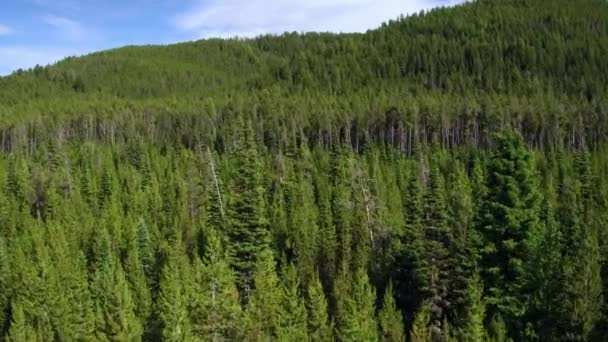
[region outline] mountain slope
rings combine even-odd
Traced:
[[[229,105],[239,110],[261,112],[290,121],[303,129],[335,123],[335,131],[354,121],[369,129],[374,122],[385,122],[387,112],[402,122],[411,125],[422,119],[439,131],[438,122],[454,122],[474,114],[487,121],[510,122],[536,135],[541,122],[553,121],[562,125],[564,130],[593,136],[595,140],[605,139],[608,75],[608,4],[601,0],[566,1],[512,0],[502,1],[482,0],[450,8],[442,8],[390,22],[364,34],[287,34],[280,36],[265,36],[250,40],[209,40],[165,46],[127,47],[64,60],[56,65],[17,73],[0,79],[0,115],[6,125],[44,118],[60,119],[100,113],[113,116],[120,112],[168,112],[176,114],[203,112],[210,101],[221,111]],[[298,120],[283,111],[297,109]]]

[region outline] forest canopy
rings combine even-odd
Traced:
[[[415,341],[606,341],[608,337],[608,156],[608,3],[603,0],[480,0],[398,18],[363,34],[293,33],[249,39],[214,39],[163,46],[126,47],[63,60],[54,65],[18,71],[0,80],[0,341]]]

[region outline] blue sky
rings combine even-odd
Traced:
[[[281,33],[287,31],[300,31],[363,32],[397,16],[435,7],[453,5],[463,0],[143,0],[0,0],[0,75],[5,75],[19,68],[30,68],[37,64],[46,65],[67,57],[126,45],[163,44],[213,37],[251,37],[265,33]]]

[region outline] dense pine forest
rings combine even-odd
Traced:
[[[64,60],[51,66],[18,71],[0,80],[0,341],[14,341],[608,341],[608,3],[604,0],[481,0],[399,18],[363,34],[295,33],[251,39],[206,40],[167,46],[127,47]]]

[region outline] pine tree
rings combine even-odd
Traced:
[[[363,269],[359,269],[356,273],[351,274],[352,278],[348,275],[343,275],[336,282],[336,287],[334,291],[334,295],[337,301],[336,314],[336,332],[338,340],[343,341],[378,341],[378,328],[375,318],[375,289],[370,285],[368,275]]]
[[[328,316],[328,304],[319,278],[316,275],[310,282],[307,293],[307,301],[306,305],[308,310],[308,326],[309,336],[312,341],[329,341],[333,340],[333,326]]]
[[[336,267],[338,269],[345,267],[351,267],[352,259],[352,224],[353,218],[350,214],[352,205],[351,166],[351,157],[347,147],[339,147],[337,152],[335,152],[332,168],[332,186],[331,205],[333,221],[336,233],[338,250],[337,254]]]
[[[254,133],[249,120],[241,124],[236,149],[234,153],[234,167],[230,187],[232,195],[227,206],[229,222],[228,236],[230,244],[231,262],[238,275],[238,285],[243,297],[246,301],[252,286],[256,262],[263,254],[268,252],[270,240],[267,219],[265,215],[265,207],[264,190],[261,177],[261,167],[254,139]]]
[[[136,234],[137,254],[145,275],[150,283],[150,287],[153,289],[157,288],[152,281],[155,270],[156,262],[155,257],[155,253],[149,227],[144,220],[139,220],[136,229]]]
[[[158,315],[161,321],[162,337],[163,341],[188,341],[191,337],[191,323],[188,309],[189,301],[189,297],[187,291],[187,282],[185,281],[189,266],[187,262],[183,260],[186,256],[181,255],[182,251],[176,248],[169,251],[169,255],[161,273],[160,292],[158,302]]]
[[[294,244],[294,256],[297,268],[303,282],[305,287],[308,281],[312,278],[315,272],[315,268],[319,254],[319,245],[323,245],[323,241],[319,241],[321,236],[317,224],[317,215],[314,200],[313,190],[311,184],[302,176],[303,179],[297,181],[298,184],[294,185],[289,203],[289,214],[290,218],[289,222],[290,232],[293,236]]]
[[[150,284],[144,270],[140,257],[140,252],[138,247],[137,234],[137,229],[132,223],[127,227],[126,244],[125,248],[126,252],[125,270],[128,283],[135,307],[135,313],[144,328],[151,314],[152,306],[152,296],[150,290]]]
[[[9,315],[11,304],[11,295],[13,282],[11,280],[12,274],[10,260],[9,249],[7,245],[6,240],[3,236],[3,234],[0,234],[0,323],[3,327],[8,325],[10,317]]]
[[[30,341],[34,342],[39,341],[43,341],[37,333],[34,327],[27,321],[23,308],[17,303],[12,303],[12,319],[11,323],[6,339],[7,342],[15,342]]]
[[[431,309],[429,303],[424,302],[416,314],[414,319],[410,333],[410,342],[428,342],[432,341],[431,336],[431,332],[429,329],[429,325],[431,318]]]
[[[516,327],[520,323],[518,319],[524,315],[528,306],[526,302],[526,295],[523,291],[526,283],[526,262],[530,260],[531,252],[528,248],[528,240],[539,232],[539,194],[537,181],[532,162],[532,155],[525,147],[522,137],[517,133],[507,130],[495,135],[495,145],[492,158],[488,166],[488,192],[482,204],[479,221],[479,228],[482,235],[481,262],[482,277],[488,303],[488,313],[490,317],[499,314],[505,317],[510,332],[515,333],[523,331],[523,327]]]
[[[453,265],[450,269],[450,296],[451,308],[448,313],[450,321],[457,331],[470,323],[469,313],[475,304],[470,293],[471,287],[477,272],[477,264],[479,256],[476,249],[479,239],[479,234],[474,228],[474,221],[475,201],[472,195],[472,185],[467,177],[464,167],[458,163],[448,186],[448,221],[451,228],[453,238],[450,247],[450,254],[453,259]]]
[[[538,251],[529,265],[531,296],[526,320],[534,323],[538,335],[541,339],[556,340],[563,334],[560,330],[561,323],[555,324],[560,321],[560,308],[562,304],[562,291],[564,276],[562,268],[563,262],[563,236],[556,214],[556,203],[559,203],[553,182],[553,175],[545,176],[545,194],[541,209],[541,219],[546,231],[538,243]],[[559,211],[565,214],[567,212]]]
[[[21,208],[25,203],[28,193],[27,184],[27,180],[28,174],[24,162],[14,157],[9,160],[6,184],[6,188],[8,193],[14,200],[14,202],[17,206],[17,208]]]
[[[578,154],[575,166],[577,177],[573,179],[563,179],[560,191],[559,203],[561,203],[559,220],[563,237],[564,236],[561,292],[563,296],[560,300],[563,321],[560,326],[564,328],[563,335],[573,340],[583,340],[587,339],[596,322],[600,319],[600,314],[602,298],[599,249],[597,231],[593,217],[593,188],[589,163],[588,159],[585,154]]]
[[[112,265],[104,265],[97,271],[94,285],[96,289],[95,293],[96,311],[96,329],[95,333],[97,338],[102,341],[128,341],[141,339],[143,331],[141,324],[135,315],[134,306],[124,272],[120,263],[116,262]]]
[[[221,244],[221,239],[217,231],[209,229],[206,235],[206,246],[203,263],[196,259],[194,267],[196,273],[195,280],[196,284],[190,299],[190,308],[194,334],[200,338],[205,338],[215,342],[237,340],[241,338],[242,330],[243,315],[235,282],[235,276],[228,262],[228,258]]]
[[[281,292],[279,279],[276,272],[274,259],[271,254],[264,254],[259,260],[256,269],[254,282],[255,288],[248,301],[246,311],[245,340],[262,340],[275,339],[279,334],[281,320],[283,313],[281,303]]]
[[[394,277],[398,306],[403,309],[406,322],[413,322],[416,308],[418,307],[423,299],[423,289],[426,285],[426,278],[423,273],[425,262],[423,255],[424,240],[422,220],[423,218],[423,210],[422,193],[417,168],[413,168],[411,172],[405,188],[403,201],[404,209],[404,226],[403,233],[401,237],[401,250],[397,261],[398,265],[394,268],[396,273]]]
[[[507,328],[505,323],[499,313],[493,316],[489,324],[488,331],[488,342],[506,342],[512,340],[508,336]]]
[[[405,332],[403,324],[403,319],[396,306],[393,294],[393,289],[392,284],[389,284],[385,291],[382,308],[378,315],[380,340],[385,341],[400,342],[405,341]]]
[[[452,298],[450,298],[452,288],[450,273],[455,269],[455,263],[451,251],[454,243],[451,231],[448,226],[447,207],[444,180],[438,168],[435,164],[431,168],[428,183],[428,188],[425,194],[424,211],[424,248],[425,268],[423,269],[427,284],[425,290],[431,304],[431,330],[443,335],[442,325],[450,305]]]
[[[478,342],[485,341],[487,340],[487,336],[484,325],[486,306],[483,296],[483,289],[481,283],[481,281],[478,276],[474,276],[468,283],[467,296],[468,296],[467,301],[469,303],[466,314],[466,322],[463,328],[460,329],[459,340],[463,341]]]
[[[294,265],[290,264],[284,268],[282,276],[281,293],[281,307],[280,326],[278,330],[278,339],[289,341],[303,341],[308,339],[307,326],[307,313],[305,305],[300,294],[300,286],[299,277]]]

